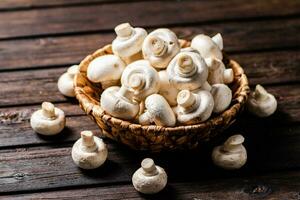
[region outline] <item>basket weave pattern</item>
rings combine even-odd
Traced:
[[[194,149],[203,142],[209,141],[211,139],[228,127],[235,121],[237,116],[242,110],[250,91],[247,78],[239,64],[232,60],[228,60],[224,59],[226,66],[232,68],[234,73],[234,81],[230,86],[233,94],[233,98],[230,106],[227,110],[220,114],[212,117],[205,122],[199,124],[171,127],[163,127],[152,125],[143,126],[139,124],[135,124],[131,122],[115,118],[105,113],[98,103],[103,90],[100,84],[96,84],[89,81],[86,76],[87,68],[90,62],[97,57],[107,54],[112,54],[111,45],[108,45],[87,56],[80,64],[80,73],[75,76],[74,82],[75,92],[81,108],[95,121],[100,128],[102,136],[104,136],[129,146],[134,149],[141,150],[148,150],[156,152],[163,150]],[[189,41],[180,40],[181,47],[186,47],[190,45]]]

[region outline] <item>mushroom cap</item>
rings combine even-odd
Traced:
[[[182,48],[181,47],[180,52],[190,52],[199,53],[197,50],[191,47],[184,47],[186,48]]]
[[[180,52],[175,56],[169,64],[167,70],[168,75],[171,83],[176,88],[180,90],[186,89],[190,90],[194,90],[201,87],[206,81],[208,76],[208,69],[206,64],[204,60],[198,53],[190,52]],[[182,69],[187,71],[182,73]]]
[[[215,43],[216,43],[220,50],[223,50],[223,39],[221,34],[219,33],[216,34],[216,35],[212,37],[212,39],[214,42]]]
[[[119,56],[122,57],[129,57],[141,51],[143,42],[147,34],[146,30],[142,28],[134,28],[128,23],[124,23],[119,25],[115,28],[115,32],[117,33],[117,37],[113,40],[112,45],[112,50],[114,54]]]
[[[75,97],[75,94],[73,84],[74,77],[78,72],[79,74],[79,67],[78,65],[74,65],[70,67],[69,67],[67,71],[68,72],[63,73],[58,80],[57,87],[58,85],[58,90],[64,95],[68,97]]]
[[[215,165],[228,170],[232,170],[241,168],[246,163],[247,159],[247,153],[245,148],[242,144],[241,146],[240,144],[239,151],[233,152],[224,152],[223,147],[224,146],[218,146],[213,149],[212,155],[212,159]]]
[[[115,82],[115,81],[120,79],[123,71],[124,70],[126,65],[125,64],[118,56],[114,55],[103,55],[92,60],[87,69],[87,76],[89,80],[95,83],[97,83],[111,81]]]
[[[64,128],[66,121],[64,112],[60,109],[53,106],[53,105],[54,104],[48,103],[52,105],[53,111],[53,116],[50,117],[45,115],[45,113],[42,109],[35,111],[32,115],[30,119],[30,124],[34,131],[42,135],[55,135],[61,132]]]
[[[218,45],[208,36],[203,34],[199,34],[192,39],[191,43],[191,47],[195,49],[200,53],[202,57],[207,58],[212,57],[222,60],[223,58],[222,52]]]
[[[239,145],[243,143],[245,139],[244,138],[242,135],[238,134],[239,135],[234,135],[229,137],[224,144],[225,145]]]
[[[271,115],[276,111],[277,107],[277,101],[275,97],[271,94],[266,91],[261,85],[257,85],[255,91],[256,92],[251,93],[247,102],[247,107],[250,112],[255,115],[259,117],[267,117]]]
[[[204,90],[200,90],[196,93],[193,93],[187,90],[182,90],[184,91],[179,92],[177,98],[178,105],[176,109],[175,110],[177,117],[178,122],[185,124],[193,124],[203,122],[205,121],[211,116],[214,105],[213,97],[212,96],[209,92]]]
[[[172,109],[164,97],[158,94],[153,94],[149,96],[148,96],[145,101],[145,106],[147,114],[151,117],[150,121],[154,122],[156,125],[161,126],[166,126],[166,127],[170,126],[174,126],[176,123],[176,118],[174,113]],[[140,118],[140,120],[142,116],[141,114]]]
[[[170,83],[168,75],[166,70],[162,70],[158,72],[159,77],[160,81],[160,85],[159,94],[160,94],[167,100],[171,107],[172,106],[176,106],[177,104],[177,95],[179,91],[177,88],[176,88]]]
[[[142,161],[142,167],[137,170],[133,175],[132,178],[132,182],[135,189],[140,192],[146,194],[154,194],[159,192],[163,190],[167,183],[167,175],[163,168],[159,166],[155,166],[155,165],[152,159],[146,159]],[[153,175],[150,170],[149,172],[148,172],[144,170],[151,169],[155,168],[155,172]],[[151,165],[151,160],[152,160],[152,164]]]
[[[233,82],[234,80],[234,73],[232,69],[230,67],[229,69],[225,69],[223,77],[223,80],[225,84],[229,84]]]
[[[230,88],[227,85],[223,84],[216,84],[212,85],[211,93],[213,97],[214,101],[214,107],[213,112],[216,113],[220,113],[227,109],[231,102],[232,98],[232,92]]]
[[[247,153],[245,148],[242,144],[244,141],[244,137],[241,135],[233,135],[227,139],[223,145],[215,147],[213,150],[212,155],[212,159],[215,164],[220,167],[231,170],[234,169],[238,169],[242,167],[246,162],[247,158]]]
[[[176,34],[170,30],[165,28],[161,28],[155,30],[148,35],[145,39],[143,43],[142,50],[144,58],[148,60],[155,68],[162,69],[166,68],[171,60],[180,50],[180,46]]]
[[[72,151],[72,158],[76,165],[84,169],[93,169],[97,168],[103,164],[106,160],[107,159],[108,151],[105,144],[102,139],[92,135],[91,138],[92,136],[93,145],[89,146],[84,145],[83,136],[78,140],[77,140],[73,146]]]
[[[128,65],[123,72],[121,79],[121,84],[134,92],[134,99],[137,101],[141,101],[147,97],[148,96],[154,93],[157,93],[159,89],[159,78],[158,73],[151,65],[148,60],[138,60]]]
[[[139,111],[139,104],[134,102],[126,97],[121,95],[119,91],[120,91],[120,87],[116,86],[112,86],[104,90],[101,96],[100,101],[101,108],[107,113],[114,117],[126,120],[130,120],[135,118]]]

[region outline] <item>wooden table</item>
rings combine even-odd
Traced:
[[[38,198],[71,199],[189,199],[197,200],[216,199],[300,199],[300,35],[300,0],[263,0],[241,1],[237,0],[201,1],[133,1],[129,2],[97,0],[0,0],[0,167],[0,199],[34,199]],[[264,119],[256,118],[246,113],[220,138],[216,139],[212,144],[195,152],[185,152],[153,154],[136,152],[108,140],[109,158],[105,165],[97,170],[87,171],[81,170],[73,164],[70,154],[71,147],[82,130],[92,130],[99,134],[98,127],[80,110],[75,99],[67,99],[58,92],[56,84],[58,78],[70,65],[79,63],[81,59],[98,48],[112,41],[115,36],[113,29],[117,24],[128,21],[137,26],[141,26],[151,30],[158,27],[169,27],[182,38],[191,39],[195,34],[204,33],[211,35],[220,32],[224,38],[225,50],[244,67],[252,86],[258,83],[262,84],[275,95],[279,103],[277,112],[271,117]],[[246,166],[236,171],[224,171],[214,166],[210,159],[210,153],[213,145],[221,144],[226,137],[239,132],[245,136],[249,159]],[[138,194],[131,185],[131,177],[144,157],[153,157],[157,164],[165,168],[169,176],[169,184],[162,193],[152,196]],[[42,101],[51,101],[64,110],[67,116],[67,128],[57,137],[43,137],[38,135],[30,128],[29,119],[32,112],[39,108]]]

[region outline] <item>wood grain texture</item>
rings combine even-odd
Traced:
[[[231,57],[239,62],[244,69],[247,75],[250,79],[250,84],[254,85],[259,83],[264,84],[282,84],[290,82],[296,82],[300,80],[300,70],[299,66],[300,62],[300,50],[294,51],[276,51],[255,53],[237,54],[232,54]]]
[[[146,157],[150,157],[154,158],[157,164],[164,167],[168,173],[170,182],[179,181],[205,181],[213,179],[225,179],[246,176],[251,176],[262,172],[278,170],[300,168],[299,155],[300,151],[298,144],[300,141],[300,126],[290,126],[291,130],[284,127],[270,128],[271,122],[263,122],[259,120],[250,124],[254,127],[249,126],[243,131],[246,141],[245,145],[248,151],[248,163],[243,169],[236,171],[226,171],[219,169],[213,165],[210,159],[211,146],[205,147],[201,151],[191,152],[150,154],[146,152],[134,152],[120,145],[107,141],[109,149],[109,155],[108,160],[105,165],[95,170],[88,171],[78,169],[73,163],[70,155],[71,147],[36,147],[0,150],[0,161],[1,165],[0,174],[0,193],[21,192],[31,192],[52,189],[78,187],[83,187],[96,184],[99,185],[110,185],[118,183],[130,183],[132,174],[138,167],[141,160]],[[214,142],[210,145],[217,145],[224,141],[224,137],[234,133],[231,131],[227,132],[222,139]],[[264,124],[263,132],[257,131],[256,128],[258,124]],[[246,128],[240,125],[236,125],[241,129]],[[186,163],[193,163],[192,165]],[[286,131],[289,130],[290,134]]]
[[[39,105],[32,106],[12,107],[0,109],[0,148],[8,148],[14,146],[22,146],[60,143],[73,142],[78,139],[80,131],[85,130],[92,130],[99,134],[99,130],[95,123],[84,114],[76,103],[75,101],[73,104],[65,103],[57,104],[57,106],[65,111],[67,118],[67,126],[60,135],[53,137],[43,137],[36,134],[30,127],[29,120],[32,113],[40,107]],[[278,135],[282,136],[291,133],[291,131],[299,132],[298,128],[292,128],[289,126],[293,123],[299,123],[300,115],[300,92],[299,85],[288,85],[286,86],[271,86],[265,87],[275,95],[278,101],[278,109],[274,115],[266,119],[256,118],[245,113],[240,120],[243,120],[239,123],[251,136],[251,131],[256,132],[257,134],[266,135],[265,131],[272,135]],[[267,129],[262,128],[257,131],[250,127],[263,127],[268,124]],[[240,131],[237,125],[233,131],[233,132]],[[272,126],[273,122],[277,126]],[[259,123],[260,121],[267,124]]]
[[[132,169],[129,169],[128,162],[126,157],[122,157],[113,152],[110,152],[109,159],[104,166],[96,170],[87,171],[81,170],[74,165],[72,160],[70,148],[59,148],[51,149],[44,150],[32,150],[26,149],[18,150],[13,153],[9,153],[1,154],[0,158],[2,165],[0,172],[0,184],[2,188],[0,192],[4,192],[21,191],[42,189],[62,187],[79,185],[116,183],[129,180],[132,173]]]
[[[2,200],[16,200],[39,199],[56,199],[58,198],[67,200],[68,199],[101,199],[105,200],[134,199],[165,199],[180,200],[184,199],[188,200],[209,199],[213,200],[222,199],[230,200],[243,199],[251,199],[280,200],[284,199],[295,200],[299,200],[300,177],[300,173],[296,171],[294,172],[286,172],[263,175],[258,175],[250,177],[230,178],[223,180],[201,180],[191,183],[186,182],[182,183],[169,183],[165,189],[158,194],[150,196],[140,194],[134,190],[133,186],[129,184],[127,185],[110,186],[102,187],[90,187],[83,189],[78,189],[38,193],[14,195],[8,196],[2,196]]]
[[[110,32],[104,33],[77,35],[70,36],[50,37],[5,41],[0,41],[0,70],[22,69],[36,67],[44,67],[71,64],[78,63],[87,55],[109,43],[114,39],[115,34]],[[235,22],[219,23],[208,25],[197,25],[181,27],[176,27],[170,28],[178,34],[179,38],[190,39],[197,34],[204,33],[212,36],[218,32],[222,33],[224,39],[225,51],[229,53],[251,51],[290,48],[300,47],[300,40],[297,33],[300,31],[300,19],[292,19],[288,20],[271,20],[244,22]],[[289,58],[289,65],[293,65],[295,57],[299,59],[299,52],[293,52],[289,55],[282,55],[274,53],[281,58],[287,60],[285,56]],[[267,56],[266,60],[274,59],[278,59],[270,54],[264,55],[256,54],[253,56],[259,56],[258,60],[263,61],[263,56]]]
[[[32,9],[49,7],[60,6],[65,6],[80,5],[84,5],[94,3],[108,3],[114,0],[54,0],[49,1],[31,0],[1,0],[0,7],[0,11],[6,11],[26,9]],[[121,0],[116,0],[114,1],[119,1]]]
[[[40,103],[44,101],[59,102],[64,102],[69,99],[60,94],[57,88],[57,81],[59,77],[67,68],[55,68],[53,69],[30,70],[11,72],[4,72],[0,73],[0,89],[0,106],[26,105]],[[289,82],[294,77],[293,81],[299,77],[299,67],[298,69],[299,56],[291,57],[291,62],[289,59],[287,64],[284,63],[287,61],[285,57],[270,57],[271,61],[265,60],[267,59],[260,58],[260,60],[252,59],[246,61],[248,62],[253,62],[248,64],[241,62],[242,65],[247,73],[249,70],[249,79],[251,86],[258,83],[262,84],[266,83],[271,84],[273,79],[266,75],[266,68],[262,67],[252,67],[255,66],[269,66],[272,70],[274,77],[277,77],[274,82],[276,83],[281,82]],[[293,94],[299,91],[298,87],[292,86],[292,91],[296,91]],[[292,61],[294,65],[289,65]],[[252,75],[254,75],[254,79],[252,81]],[[293,74],[291,78],[289,74]]]
[[[232,0],[228,1],[165,1],[143,2],[137,2],[113,4],[96,5],[76,7],[69,7],[38,10],[31,10],[11,12],[6,12],[0,13],[0,19],[6,19],[0,21],[0,39],[33,36],[51,34],[64,34],[68,33],[92,31],[109,30],[113,29],[115,25],[126,21],[131,22],[135,25],[140,26],[163,26],[175,24],[181,24],[238,19],[256,17],[295,15],[300,13],[299,9],[300,5],[299,1],[291,1],[277,0],[263,1],[257,0],[245,2],[241,4],[239,0]],[[197,12],[197,17],[194,16]]]

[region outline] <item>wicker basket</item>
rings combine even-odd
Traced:
[[[234,73],[234,81],[230,86],[233,92],[233,98],[230,107],[225,111],[217,116],[213,116],[205,122],[199,124],[173,127],[164,127],[152,125],[144,126],[116,118],[109,115],[104,112],[99,105],[100,96],[103,90],[100,84],[96,84],[89,81],[86,76],[87,67],[92,60],[102,55],[108,54],[112,54],[111,45],[108,45],[87,56],[80,64],[80,73],[76,75],[74,81],[76,97],[78,100],[81,107],[97,124],[100,127],[102,136],[107,137],[124,144],[134,149],[141,150],[148,150],[156,152],[158,151],[165,150],[192,149],[198,146],[202,143],[208,141],[228,127],[236,120],[237,115],[241,112],[249,94],[248,80],[243,70],[239,64],[232,60],[224,59],[225,66],[233,68]],[[191,43],[184,40],[180,40],[181,47],[188,47]]]

